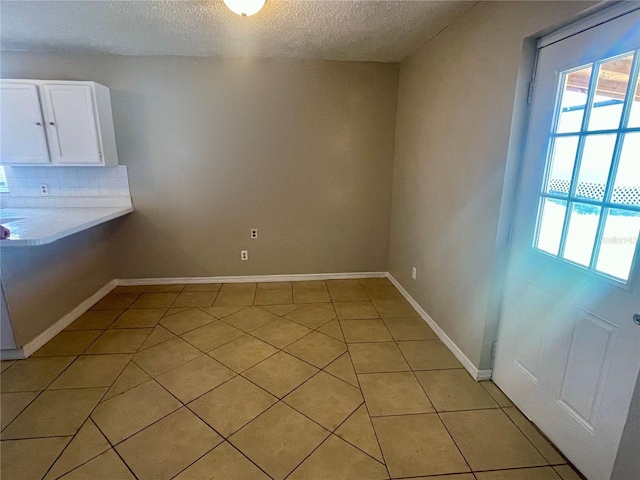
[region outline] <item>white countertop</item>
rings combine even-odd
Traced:
[[[10,239],[0,240],[0,247],[24,247],[48,244],[65,237],[135,211],[132,206],[120,207],[72,208],[8,208],[0,210],[0,223],[11,231]]]

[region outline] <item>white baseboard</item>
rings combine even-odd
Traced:
[[[348,273],[299,274],[271,275],[239,276],[197,277],[154,278],[124,279],[120,279],[116,280],[118,286],[127,286],[148,285],[153,284],[158,285],[181,284],[220,283],[241,283],[264,282],[304,281],[319,280],[349,279],[364,278],[383,278],[388,276],[387,272],[352,272]]]
[[[492,370],[479,370],[473,363],[439,326],[432,317],[424,311],[424,310],[404,288],[391,274],[387,274],[388,278],[423,319],[432,329],[440,339],[449,349],[476,381],[489,380],[492,375]]]
[[[486,369],[484,370],[477,370],[478,372],[476,380],[478,381],[482,381],[491,380],[492,378],[492,369]]]
[[[115,288],[117,284],[115,280],[111,281],[72,310],[72,311],[65,315],[39,335],[21,348],[8,350],[0,350],[0,359],[5,360],[22,359],[27,358],[83,314],[92,306]]]
[[[20,360],[26,358],[26,357],[22,348],[15,349],[4,349],[0,350],[0,360]]]
[[[7,360],[27,358],[84,313],[117,286],[129,286],[155,284],[179,284],[224,283],[271,282],[344,279],[365,278],[388,278],[467,370],[473,378],[479,381],[491,379],[492,370],[478,370],[475,366],[461,350],[423,309],[392,275],[386,272],[354,272],[347,273],[300,274],[282,275],[232,276],[206,277],[145,278],[135,279],[117,279],[111,281],[23,347],[9,350],[0,350],[0,359]]]

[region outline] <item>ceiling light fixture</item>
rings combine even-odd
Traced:
[[[253,15],[262,9],[266,1],[267,0],[223,0],[227,7],[233,12],[244,17]]]

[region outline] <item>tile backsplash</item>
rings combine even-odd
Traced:
[[[0,198],[1,206],[5,208],[40,208],[63,207],[115,207],[131,205],[130,193],[126,166],[103,167],[12,167],[4,166],[9,193],[3,193]],[[41,192],[41,184],[46,184],[48,192],[45,196]]]

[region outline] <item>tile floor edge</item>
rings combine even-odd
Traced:
[[[23,346],[15,349],[6,349],[0,350],[0,360],[15,360],[28,358],[32,354],[52,339],[59,333],[76,320],[90,308],[114,289],[117,287],[117,280],[110,281],[68,313],[62,317],[33,339]]]
[[[420,316],[431,328],[439,338],[462,364],[469,373],[476,381],[489,380],[492,376],[492,370],[479,370],[473,363],[435,321],[418,303],[404,288],[390,273],[387,273],[387,277]]]
[[[133,279],[113,279],[95,293],[24,346],[20,348],[9,350],[0,350],[0,359],[5,360],[20,359],[28,357],[83,314],[93,305],[109,293],[117,286],[130,286],[152,284],[160,285],[181,284],[267,282],[367,278],[388,278],[422,318],[433,330],[440,339],[449,349],[476,381],[491,379],[492,370],[479,370],[435,321],[415,300],[389,272],[346,272],[338,273],[271,275],[196,277],[145,278]]]

